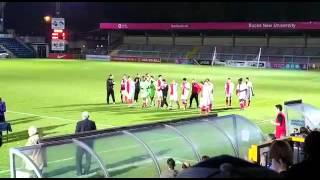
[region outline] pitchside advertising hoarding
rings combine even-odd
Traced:
[[[70,53],[49,53],[48,58],[55,59],[74,59],[74,55]]]
[[[234,60],[227,60],[225,65],[227,66],[236,67],[256,67],[258,66],[260,68],[266,68],[266,64],[268,64],[264,61],[250,61]]]
[[[86,60],[90,60],[105,61],[110,61],[111,60],[111,56],[107,55],[93,55],[87,54],[86,56]]]
[[[157,57],[148,57],[132,56],[111,56],[111,60],[113,61],[117,61],[132,62],[139,62],[156,63],[161,63],[161,58]]]

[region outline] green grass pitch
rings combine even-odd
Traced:
[[[304,102],[320,107],[319,95],[320,91],[320,76],[319,72],[239,68],[215,67],[188,65],[160,64],[129,63],[115,62],[81,61],[39,60],[11,60],[0,60],[0,95],[6,102],[8,111],[6,115],[7,121],[12,123],[13,132],[9,134],[9,140],[7,144],[5,135],[3,145],[0,149],[0,177],[9,177],[9,148],[23,146],[27,139],[27,128],[32,125],[39,127],[45,136],[51,136],[74,133],[75,124],[80,118],[82,111],[89,111],[92,119],[96,121],[98,129],[108,128],[118,126],[138,124],[198,115],[199,111],[195,109],[185,111],[181,110],[159,110],[155,108],[141,109],[140,104],[133,108],[129,108],[125,105],[119,103],[120,99],[119,89],[120,79],[124,73],[132,75],[149,73],[156,76],[161,73],[170,82],[173,78],[181,85],[182,78],[187,77],[189,81],[193,78],[199,81],[209,77],[215,85],[214,100],[214,106],[218,115],[237,114],[244,116],[255,122],[265,133],[271,133],[274,128],[268,121],[275,119],[275,112],[274,105],[291,99],[303,99]],[[231,77],[235,84],[238,78],[251,77],[255,90],[255,95],[252,102],[252,106],[244,111],[236,109],[224,110],[224,84],[227,77]],[[114,75],[116,83],[116,105],[106,105],[105,79],[110,72]],[[237,100],[234,96],[233,106],[238,107]]]

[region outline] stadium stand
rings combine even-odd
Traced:
[[[6,53],[6,52],[0,45],[0,53]]]
[[[27,47],[17,40],[13,38],[0,38],[0,45],[2,45],[15,55],[16,57],[23,58],[29,58],[34,57],[34,53],[32,49]]]

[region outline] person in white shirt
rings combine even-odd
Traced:
[[[200,83],[202,84],[200,95],[200,106],[201,114],[207,114],[209,113],[210,97],[210,88],[208,84],[207,79],[204,83]]]
[[[213,106],[213,100],[214,100],[213,96],[214,90],[214,86],[212,82],[211,83],[210,79],[205,80],[207,81],[208,85],[208,92],[209,90],[208,94],[209,96],[209,100],[208,111],[210,112],[212,110]]]
[[[247,85],[244,83],[242,78],[241,77],[238,81],[238,84],[236,89],[237,95],[239,99],[240,107],[241,110],[244,110],[245,106],[245,102],[247,97]]]
[[[181,100],[185,110],[186,110],[187,106],[187,101],[190,90],[190,83],[186,81],[188,80],[185,78],[183,78],[183,81],[181,86],[182,90],[181,95]]]
[[[231,80],[231,78],[228,78],[225,84],[225,85],[224,89],[225,87],[226,102],[226,106],[231,106],[232,99],[232,95],[234,90],[234,84]]]
[[[179,109],[180,109],[180,105],[178,99],[178,85],[173,79],[169,87],[170,104],[169,106],[171,107],[168,109],[172,109],[172,103],[175,102],[177,104],[178,108]]]
[[[251,81],[250,81],[248,77],[246,77],[246,81],[247,89],[248,87],[246,102],[247,100],[246,104],[247,102],[247,107],[251,106],[250,105],[251,100],[254,95],[253,89],[253,85]]]
[[[135,89],[135,83],[129,75],[128,77],[127,83],[128,101],[129,107],[132,107],[133,106],[133,102]]]
[[[159,74],[158,79],[156,82],[156,86],[157,102],[157,107],[160,108],[162,101],[163,96],[162,91],[163,82],[162,81],[162,75],[160,75]]]
[[[122,103],[127,103],[127,94],[126,85],[127,77],[125,74],[122,79],[120,84],[121,84],[120,92],[121,94],[121,99]]]

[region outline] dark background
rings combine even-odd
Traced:
[[[320,2],[308,2],[304,3],[300,2],[236,2],[177,2],[170,3],[166,2],[76,2],[61,2],[61,16],[66,19],[66,28],[73,33],[80,33],[98,29],[100,22],[196,22],[247,21],[313,21],[320,20]],[[5,9],[5,27],[15,29],[17,34],[28,35],[45,35],[49,25],[44,23],[43,16],[48,15],[55,16],[55,2],[7,2]]]

